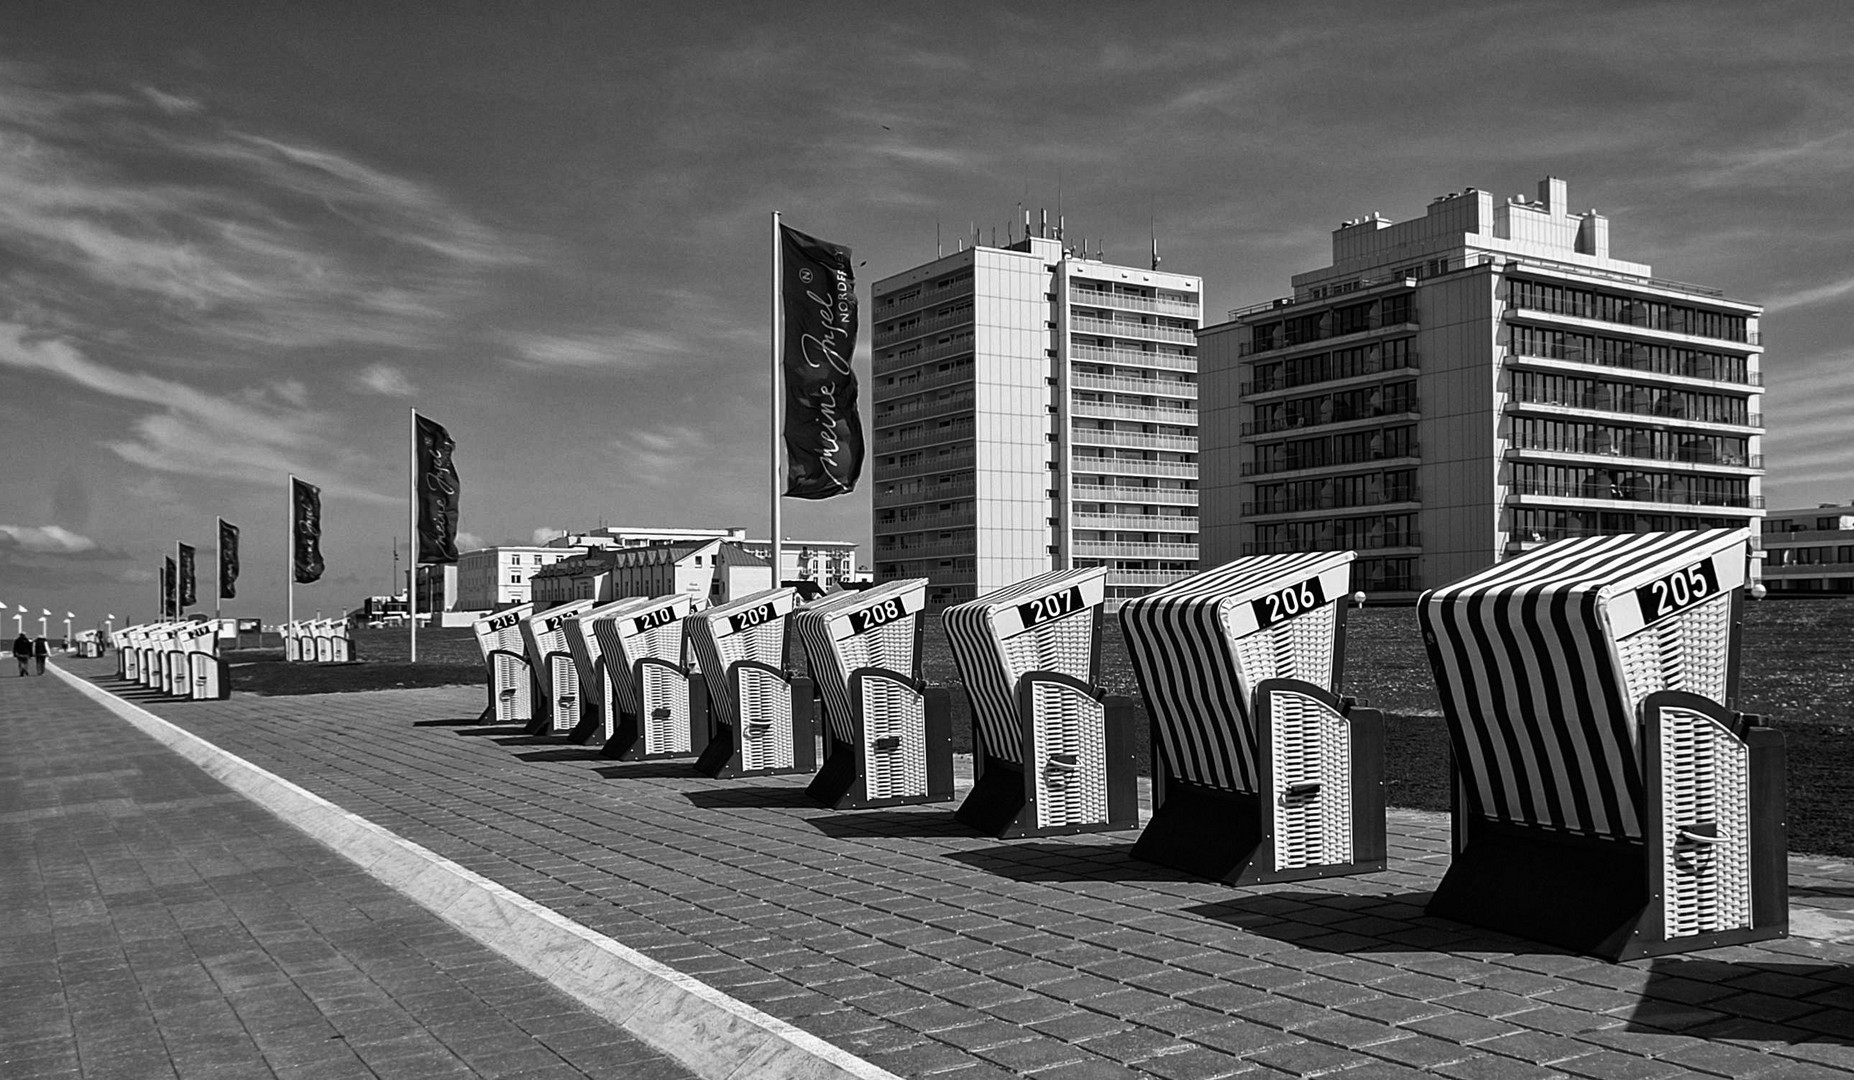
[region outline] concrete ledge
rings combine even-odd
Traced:
[[[60,679],[233,789],[333,850],[483,944],[534,973],[618,1027],[709,1080],[900,1080],[893,1074],[571,920],[201,738],[54,665],[48,666]]]

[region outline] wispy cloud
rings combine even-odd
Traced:
[[[531,536],[531,543],[535,546],[543,545],[552,540],[567,534],[567,529],[554,526],[543,526],[534,529]]]
[[[37,553],[49,553],[67,555],[97,551],[101,548],[96,541],[65,529],[57,525],[31,526],[0,525],[0,535],[22,550]]]
[[[509,344],[519,365],[533,368],[604,369],[635,372],[685,360],[696,353],[692,341],[665,332],[641,330],[623,330],[602,334],[566,334],[530,333],[510,335]]]
[[[387,364],[374,364],[355,374],[354,382],[360,389],[384,396],[406,398],[414,396],[417,390],[405,373],[398,368]]]
[[[1808,306],[1843,297],[1854,292],[1854,275],[1843,279],[1785,293],[1765,300],[1766,312],[1779,312]]]

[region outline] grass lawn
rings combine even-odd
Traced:
[[[1790,846],[1793,851],[1854,856],[1854,648],[1854,600],[1782,600],[1747,604],[1744,612],[1739,703],[1743,711],[1760,714],[1786,735],[1789,753]],[[1370,607],[1350,613],[1345,651],[1343,692],[1387,713],[1386,793],[1391,806],[1447,810],[1445,728],[1412,608]],[[245,650],[231,654],[235,689],[262,694],[300,694],[443,685],[483,685],[486,676],[473,636],[468,629],[437,629],[419,633],[419,664],[408,664],[407,634],[402,630],[359,631],[356,641],[357,662],[338,665],[282,664],[280,649]],[[943,634],[932,624],[924,636],[922,669],[929,681],[954,687],[956,749],[970,752],[970,714]],[[1102,636],[1101,680],[1108,692],[1138,699],[1138,689],[1116,624],[1110,621]]]

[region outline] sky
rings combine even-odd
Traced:
[[[86,626],[153,617],[159,559],[180,540],[201,549],[202,597],[210,609],[216,516],[241,526],[243,573],[225,614],[276,621],[285,612],[287,477],[322,486],[326,576],[296,590],[297,614],[341,612],[392,587],[394,545],[405,551],[409,408],[444,423],[457,441],[463,547],[514,542],[604,524],[767,527],[769,216],[854,249],[860,293],[975,230],[987,244],[1026,208],[1047,210],[1111,261],[1142,263],[1155,228],[1166,270],[1202,276],[1209,314],[1287,294],[1289,275],[1330,262],[1330,230],[1370,211],[1404,221],[1444,191],[1532,192],[1546,174],[1567,180],[1572,208],[1608,216],[1613,255],[1765,306],[1766,496],[1774,509],[1854,500],[1854,242],[1854,125],[1854,6],[1840,3],[1138,3],[863,5],[835,3],[75,4],[10,0],[0,30],[0,599]],[[870,540],[868,481],[850,496],[784,505],[791,537]],[[856,362],[868,399],[867,310]]]

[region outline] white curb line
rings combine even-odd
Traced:
[[[652,959],[249,762],[52,664],[57,677],[218,779],[483,944],[534,973],[618,1027],[709,1080],[756,1080],[760,1078],[901,1080],[892,1073]]]

